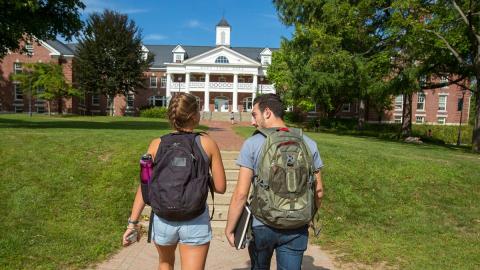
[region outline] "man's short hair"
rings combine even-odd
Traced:
[[[260,112],[262,112],[263,113],[266,108],[269,108],[276,117],[283,119],[285,112],[282,100],[281,99],[278,95],[274,94],[264,94],[256,97],[253,102],[253,106],[256,104],[258,104]]]

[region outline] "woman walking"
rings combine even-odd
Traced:
[[[173,269],[175,260],[175,249],[179,247],[182,269],[204,269],[210,241],[212,236],[208,207],[204,193],[204,187],[199,180],[203,181],[210,180],[209,169],[213,179],[210,184],[214,192],[222,194],[226,191],[226,179],[223,165],[218,145],[207,135],[194,133],[194,129],[199,125],[200,115],[197,101],[194,95],[183,93],[179,93],[171,99],[168,109],[168,115],[169,121],[174,131],[151,142],[148,151],[154,161],[154,178],[150,186],[149,199],[154,212],[153,220],[152,237],[159,255],[159,270]],[[145,205],[140,185],[137,190],[127,228],[123,236],[123,246],[130,245],[128,237],[136,231],[139,217]],[[207,165],[205,169],[199,169],[191,174],[186,174],[187,168],[192,168],[203,162]],[[176,201],[188,204],[183,208],[176,205]],[[189,206],[187,200],[198,199],[193,203],[194,207]],[[183,179],[185,174],[192,178],[195,173],[194,179]],[[192,183],[201,187],[188,188]],[[177,151],[177,156],[172,156],[173,151]],[[188,209],[184,211],[175,210]],[[192,150],[191,154],[187,150]]]

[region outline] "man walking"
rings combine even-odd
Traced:
[[[237,162],[240,168],[237,184],[230,203],[225,234],[230,244],[234,247],[234,228],[239,219],[247,200],[251,184],[255,185],[252,194],[251,208],[254,216],[252,224],[252,233],[253,239],[248,248],[252,265],[251,269],[270,269],[271,256],[276,251],[277,269],[301,269],[303,254],[308,244],[308,225],[320,204],[323,193],[323,189],[320,170],[323,165],[315,142],[297,130],[287,128],[283,120],[284,108],[280,97],[271,93],[255,98],[252,110],[252,123],[259,132],[246,140],[242,147]]]

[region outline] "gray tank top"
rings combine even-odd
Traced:
[[[204,149],[201,143],[201,135],[197,136],[196,135],[195,140],[196,144],[198,145],[201,151],[203,157],[208,164],[210,164],[210,162],[209,158]]]

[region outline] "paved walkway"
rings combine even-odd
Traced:
[[[101,270],[122,270],[133,269],[137,270],[152,269],[157,269],[158,261],[158,255],[153,243],[148,244],[146,241],[146,235],[140,241],[120,250],[120,251],[108,260],[90,269]],[[206,265],[206,270],[225,270],[229,269],[242,270],[250,269],[250,262],[247,249],[236,250],[230,246],[226,240],[222,229],[215,229],[213,238],[211,242]],[[201,123],[210,127],[208,132],[217,142],[221,150],[239,150],[243,142],[243,138],[234,133],[229,122],[210,121],[206,121]],[[315,245],[309,245],[305,253],[303,263],[302,269],[307,270],[320,270],[335,269],[333,262],[332,257]],[[175,269],[180,269],[180,258],[177,250]],[[275,256],[272,261],[272,269],[276,269]]]

